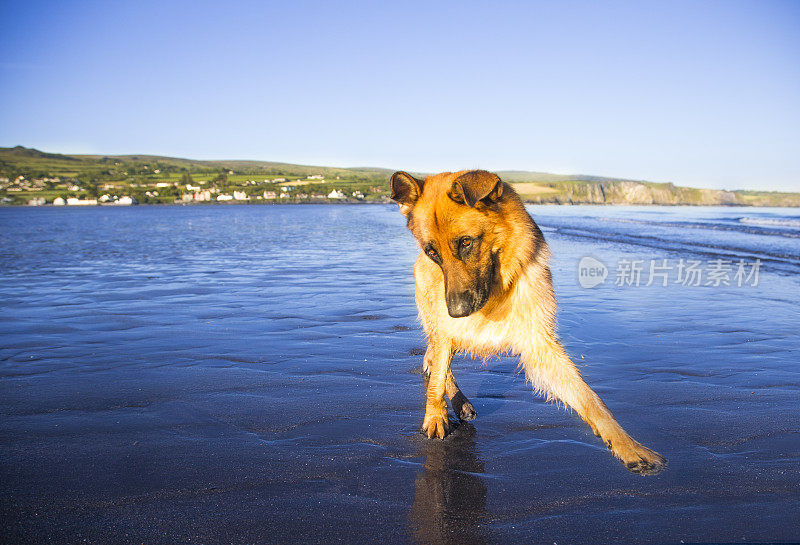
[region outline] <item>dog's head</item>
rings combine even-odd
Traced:
[[[399,204],[401,212],[407,217],[407,224],[426,255],[441,268],[444,277],[445,299],[449,315],[456,318],[467,316],[483,308],[498,283],[502,283],[499,275],[500,255],[510,231],[508,205],[512,200],[522,204],[512,189],[501,181],[497,175],[486,171],[475,170],[455,173],[444,173],[419,180],[405,172],[396,172],[391,179],[391,198]]]

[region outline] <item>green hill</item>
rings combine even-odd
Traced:
[[[96,198],[103,195],[130,195],[146,203],[197,202],[199,193],[203,200],[216,202],[219,195],[245,195],[248,200],[291,202],[326,201],[349,201],[384,202],[388,200],[387,182],[393,169],[365,167],[344,168],[246,160],[208,161],[149,155],[63,155],[18,146],[11,148],[0,148],[0,200],[5,204],[24,204],[35,198],[50,202],[57,197]],[[713,190],[681,187],[671,184],[581,175],[563,175],[526,171],[499,171],[501,178],[512,184],[527,202],[565,204],[630,204],[800,206],[800,193]],[[341,192],[342,198],[327,198],[334,190]]]

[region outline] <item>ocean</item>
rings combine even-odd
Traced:
[[[800,210],[714,207],[529,206],[551,247],[560,336],[583,375],[633,437],[667,457],[670,465],[658,476],[642,477],[625,471],[577,416],[535,396],[511,357],[479,362],[459,356],[453,362],[454,375],[479,415],[442,441],[427,440],[418,433],[425,407],[420,366],[426,343],[416,318],[412,265],[418,250],[395,205],[230,205],[69,208],[0,208],[0,532],[9,542],[166,543],[608,543],[800,541],[800,367]]]

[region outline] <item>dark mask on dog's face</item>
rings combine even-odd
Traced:
[[[497,232],[497,203],[502,199],[503,184],[497,176],[485,171],[470,171],[455,177],[447,173],[429,178],[423,182],[404,172],[396,172],[391,179],[392,196],[407,219],[407,224],[427,256],[441,268],[444,278],[445,300],[449,315],[454,318],[467,316],[481,309],[489,299],[498,267],[497,254],[494,248]]]

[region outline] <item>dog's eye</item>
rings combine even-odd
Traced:
[[[473,239],[469,236],[465,236],[460,239],[460,245],[462,249],[469,249],[473,243]]]
[[[441,260],[439,254],[433,247],[429,246],[425,251],[426,255],[436,263],[440,263]]]

